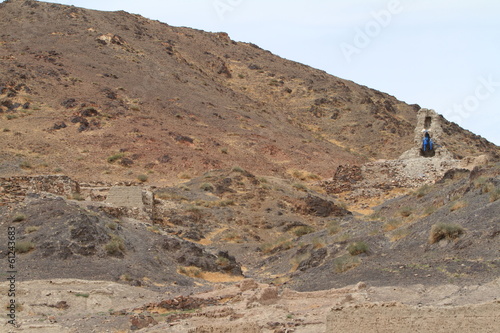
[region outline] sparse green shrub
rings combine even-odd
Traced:
[[[132,279],[131,277],[128,273],[124,273],[126,274],[122,274],[120,277],[120,280],[123,281],[129,282],[133,280]]]
[[[190,175],[186,173],[182,173],[178,175],[179,180],[180,179],[183,179],[187,180],[192,178],[191,175]]]
[[[220,151],[222,154],[228,154],[228,148],[224,147],[225,148],[221,148]]]
[[[320,238],[314,238],[312,242],[313,246],[313,248],[317,249],[325,247],[325,240]]]
[[[483,188],[481,187],[485,186],[488,180],[488,178],[483,176],[479,176],[474,182],[474,185],[476,189]]]
[[[234,206],[236,201],[232,200],[226,199],[228,200],[222,200],[218,201],[216,205],[220,207]]]
[[[415,191],[414,194],[417,198],[420,198],[424,196],[430,192],[431,188],[427,183],[426,185],[424,185]]]
[[[105,249],[107,253],[111,255],[115,255],[121,253],[125,251],[125,247],[123,239],[115,235],[112,235],[110,241],[105,245]]]
[[[267,254],[275,252],[279,250],[287,250],[293,248],[294,244],[290,239],[282,237],[275,241],[262,244],[259,249],[263,252],[261,253]]]
[[[221,240],[226,241],[233,241],[237,243],[243,242],[242,241],[242,236],[238,233],[235,231],[229,231],[225,233],[224,234],[221,239]]]
[[[178,271],[179,273],[190,277],[194,277],[201,278],[202,276],[202,272],[200,268],[196,267],[179,267]]]
[[[76,293],[75,296],[78,297],[88,298],[90,295],[87,293]]]
[[[410,231],[406,228],[402,228],[395,230],[389,237],[391,242],[394,242],[404,238],[409,235]]]
[[[297,189],[295,190],[303,191],[307,192],[308,188],[303,184],[299,183],[295,183],[294,185],[293,183],[293,188]]]
[[[353,256],[358,255],[363,253],[367,253],[369,249],[368,245],[364,242],[363,241],[359,241],[359,242],[352,243],[347,247],[347,251]]]
[[[32,250],[35,246],[32,242],[28,241],[17,241],[15,245],[15,251],[18,253],[26,253]]]
[[[116,230],[118,226],[117,224],[113,222],[108,222],[106,226],[111,230]]]
[[[219,256],[216,261],[216,264],[222,267],[225,267],[229,265],[230,264],[230,260],[229,259],[225,257]]]
[[[124,157],[125,156],[124,153],[118,153],[108,157],[107,160],[110,163],[112,163]]]
[[[492,202],[494,202],[500,199],[500,188],[497,188],[491,192],[490,195],[489,201]]]
[[[20,168],[25,169],[31,169],[32,167],[31,163],[28,161],[22,161],[19,165]]]
[[[30,233],[38,231],[40,227],[38,226],[29,226],[25,228],[25,232],[28,233]]]
[[[463,201],[459,201],[455,202],[450,208],[451,213],[452,212],[458,210],[467,206],[467,203]]]
[[[295,228],[294,228],[292,232],[298,237],[300,237],[307,234],[314,232],[314,228],[310,226],[299,226]]]
[[[26,218],[25,214],[19,213],[17,214],[13,217],[13,222],[21,222],[25,220]]]
[[[398,228],[402,225],[403,221],[402,221],[399,219],[392,219],[383,224],[383,230],[387,232],[390,231],[394,230]]]
[[[236,166],[232,168],[232,172],[246,173],[246,171],[242,168],[238,166]]]
[[[437,211],[437,208],[434,206],[428,206],[424,211],[424,215],[427,216],[431,215]]]
[[[146,182],[148,180],[148,176],[143,174],[139,174],[137,177],[137,179],[141,182]]]
[[[75,194],[71,194],[73,195],[71,196],[73,200],[82,201],[86,200],[85,199],[85,197],[79,193],[73,193]]]
[[[330,235],[333,235],[339,233],[341,230],[340,222],[338,221],[329,221],[327,224],[327,229]]]
[[[408,217],[413,214],[413,209],[410,207],[404,207],[399,211],[400,215],[404,217]]]
[[[208,191],[210,192],[214,190],[214,188],[212,184],[208,183],[204,183],[200,185],[200,189],[204,191]]]
[[[356,267],[360,264],[360,260],[358,258],[350,256],[351,255],[343,255],[345,256],[338,257],[333,260],[333,264],[335,272],[338,273],[342,273],[347,271]]]
[[[458,238],[464,233],[464,229],[461,226],[454,224],[439,223],[434,225],[433,225],[430,232],[429,241],[430,244],[433,244],[443,239],[453,240]]]

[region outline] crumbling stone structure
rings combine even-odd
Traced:
[[[154,194],[146,188],[132,183],[122,183],[114,185],[106,184],[101,182],[93,184],[81,184],[67,176],[61,175],[42,175],[40,176],[21,176],[5,178],[0,178],[0,205],[6,205],[24,201],[25,197],[30,193],[49,193],[61,196],[67,199],[76,199],[92,206],[97,207],[111,215],[118,217],[129,217],[152,222],[154,214]]]
[[[444,133],[442,129],[441,122],[442,117],[437,113],[434,110],[422,108],[417,114],[417,124],[414,131],[415,134],[414,139],[414,147],[400,155],[400,159],[407,159],[423,157],[421,151],[422,141],[425,131],[428,131],[434,143],[434,149],[435,153],[431,157],[453,159],[452,154],[448,151],[446,147],[442,146],[443,138]]]
[[[59,175],[43,175],[39,176],[20,176],[5,178],[0,178],[0,205],[4,205],[8,203],[13,203],[23,201],[25,196],[29,193],[36,193],[45,192],[63,196],[67,198],[71,198],[76,194],[80,194],[80,187],[78,183],[67,176]]]

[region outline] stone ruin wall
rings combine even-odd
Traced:
[[[129,217],[149,221],[153,221],[155,214],[155,203],[154,194],[148,189],[130,182],[120,183],[113,185],[101,182],[95,183],[79,183],[67,176],[57,175],[46,175],[42,176],[19,176],[4,178],[0,178],[0,206],[22,202],[29,193],[50,193],[70,199],[81,201],[100,208],[109,214],[116,217]]]
[[[442,146],[444,133],[442,129],[441,121],[442,117],[437,113],[434,110],[422,108],[417,112],[417,124],[414,131],[414,147],[400,155],[400,159],[404,159],[417,158],[421,157],[420,149],[422,144],[422,140],[424,136],[424,130],[428,131],[435,145],[435,157],[446,159],[453,159],[452,154],[446,149],[448,148]]]

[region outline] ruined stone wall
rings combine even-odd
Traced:
[[[151,221],[153,218],[155,209],[154,206],[155,202],[153,193],[147,189],[141,186],[137,186],[133,183],[121,183],[113,185],[100,182],[94,184],[86,183],[81,185],[67,176],[59,175],[43,175],[41,176],[21,176],[5,178],[0,178],[0,205],[5,205],[24,201],[27,194],[32,193],[40,193],[45,192],[61,196],[70,199],[84,200],[100,208],[110,214],[117,217],[130,217],[142,220]]]
[[[70,198],[81,191],[78,183],[67,176],[55,175],[46,175],[44,176],[20,176],[5,178],[0,178],[0,205],[4,205],[8,203],[13,203],[23,201],[25,196],[29,193],[35,193],[46,192]]]
[[[403,153],[400,157],[402,159],[406,159],[422,157],[420,150],[422,145],[422,141],[426,129],[428,131],[435,145],[434,146],[435,153],[434,157],[446,159],[453,159],[452,154],[448,151],[446,147],[442,146],[444,133],[442,127],[441,121],[442,117],[433,110],[422,108],[417,114],[417,123],[414,132],[414,147],[411,149]]]

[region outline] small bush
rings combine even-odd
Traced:
[[[464,230],[460,225],[441,223],[439,223],[432,226],[429,238],[429,244],[433,244],[443,239],[453,240],[459,238],[464,232]]]
[[[451,213],[452,212],[458,210],[467,206],[467,203],[463,201],[459,201],[455,202],[450,208]]]
[[[30,251],[35,247],[33,243],[28,241],[17,241],[15,245],[15,251],[22,254],[22,253],[26,253]]]
[[[395,230],[390,236],[390,241],[393,242],[400,240],[408,236],[410,232],[408,229],[404,228],[402,228]]]
[[[31,163],[27,161],[22,161],[19,165],[20,168],[25,169],[31,169],[32,167]]]
[[[294,184],[293,183],[293,188],[297,189],[295,190],[303,191],[307,192],[308,188],[304,184],[298,183]]]
[[[88,298],[90,295],[87,293],[76,293],[75,296],[78,297]]]
[[[347,271],[356,267],[360,264],[360,260],[358,258],[352,257],[348,255],[345,255],[334,259],[333,263],[335,272],[340,273],[346,272]]]
[[[404,217],[408,217],[413,214],[413,209],[410,207],[405,207],[400,210],[400,215]]]
[[[208,183],[204,183],[200,185],[200,189],[204,191],[208,191],[210,192],[214,190],[214,188],[212,184]]]
[[[25,228],[25,232],[28,233],[30,233],[38,231],[40,227],[38,226],[29,226]]]
[[[148,180],[148,176],[143,174],[141,174],[137,176],[137,179],[141,182],[146,182]]]
[[[228,154],[228,148],[224,147],[225,148],[221,148],[220,151],[222,154]]]
[[[312,240],[313,248],[317,249],[322,248],[324,248],[326,244],[325,245],[325,240],[324,240],[320,238],[316,238]]]
[[[197,267],[180,267],[178,270],[179,273],[187,276],[192,277],[201,278],[203,274],[202,273],[201,269]]]
[[[246,171],[242,168],[238,166],[236,166],[232,168],[232,172],[246,173]]]
[[[230,199],[226,200],[221,200],[216,203],[217,206],[222,207],[233,206],[235,205],[235,201],[233,200],[229,200]]]
[[[494,202],[500,199],[500,188],[497,188],[491,192],[489,200],[490,202]]]
[[[368,246],[365,242],[361,241],[359,242],[352,243],[347,247],[347,251],[353,256],[368,252]]]
[[[391,219],[383,225],[383,230],[387,232],[390,231],[394,230],[398,228],[402,225],[402,221],[399,219]]]
[[[431,215],[437,211],[437,208],[434,206],[431,206],[427,207],[424,211],[424,215],[427,216]]]
[[[179,180],[180,179],[183,179],[188,180],[192,178],[191,175],[190,175],[186,173],[182,173],[178,175]]]
[[[107,160],[110,163],[112,163],[124,157],[124,153],[118,153],[108,157]]]
[[[113,222],[109,222],[107,225],[108,228],[112,230],[116,230],[118,226],[117,225],[117,224]]]
[[[341,227],[339,221],[329,221],[327,225],[327,229],[329,234],[332,235],[339,233],[341,231]]]
[[[420,198],[424,196],[429,193],[431,188],[428,184],[424,185],[415,191],[414,194],[417,198]]]
[[[23,214],[19,213],[15,215],[13,219],[13,222],[21,222],[25,220],[26,218],[27,217]]]
[[[225,267],[229,265],[230,264],[230,260],[228,258],[222,257],[218,257],[216,261],[216,263],[218,266]]]
[[[310,226],[300,226],[293,229],[293,233],[298,237],[300,237],[307,234],[314,232],[314,228],[313,228]]]
[[[72,199],[75,200],[80,201],[84,201],[85,199],[85,197],[79,193],[75,193],[73,194],[72,195]]]
[[[128,273],[124,273],[126,274],[122,274],[120,277],[120,280],[123,281],[129,282],[133,280],[132,279],[131,277]]]
[[[112,237],[110,241],[105,245],[105,249],[107,253],[111,255],[115,255],[121,253],[125,251],[125,247],[123,239],[115,235],[112,235]]]
[[[273,253],[279,250],[287,250],[293,248],[294,244],[290,239],[285,238],[281,238],[273,242],[269,242],[264,244],[260,246],[260,251],[261,249],[262,253],[267,254]]]

